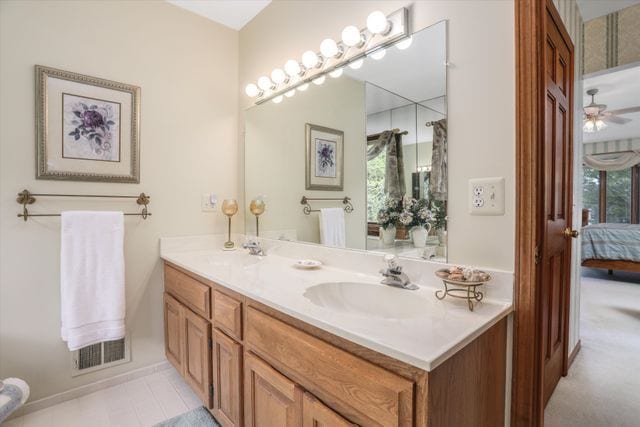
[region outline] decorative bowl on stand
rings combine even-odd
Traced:
[[[480,302],[483,298],[485,294],[477,289],[491,280],[490,274],[475,269],[470,280],[465,279],[463,274],[457,273],[453,273],[448,269],[439,269],[434,274],[444,282],[444,289],[436,291],[435,296],[441,300],[448,296],[456,298],[466,299],[470,311],[474,311],[474,302]]]

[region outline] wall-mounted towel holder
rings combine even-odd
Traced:
[[[312,212],[319,212],[319,209],[312,209],[308,201],[340,201],[344,204],[344,208],[343,208],[346,213],[350,213],[353,212],[354,208],[351,202],[349,197],[339,198],[310,198],[303,195],[300,204],[304,206],[303,211],[307,216]]]
[[[132,195],[91,195],[69,194],[54,194],[32,193],[25,189],[19,193],[16,201],[23,206],[23,212],[16,215],[22,218],[26,221],[30,217],[48,217],[59,216],[62,214],[43,213],[45,214],[33,214],[28,212],[27,205],[33,205],[36,201],[36,196],[41,197],[70,197],[93,198],[119,198],[136,199],[137,204],[143,206],[141,213],[123,213],[127,216],[142,216],[143,219],[147,219],[147,217],[153,215],[148,210],[148,205],[150,202],[150,196],[148,196],[144,193],[140,193],[138,196]]]

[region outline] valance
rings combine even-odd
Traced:
[[[584,156],[584,164],[596,170],[611,171],[618,171],[630,168],[640,163],[640,150],[635,150],[633,151],[621,153],[609,156],[587,155]]]

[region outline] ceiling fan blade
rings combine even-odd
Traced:
[[[632,107],[614,110],[608,111],[607,113],[616,115],[633,113],[638,112],[640,112],[640,106],[635,106],[637,107]]]
[[[604,122],[608,122],[618,124],[625,124],[633,120],[621,117],[620,117],[613,115],[606,115],[601,118]]]

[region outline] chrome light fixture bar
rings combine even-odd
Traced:
[[[323,83],[327,75],[337,79],[342,73],[342,68],[351,64],[353,68],[360,68],[363,58],[370,56],[379,59],[383,57],[386,48],[410,37],[408,25],[409,12],[407,8],[402,8],[386,16],[381,11],[374,11],[367,17],[367,27],[361,30],[353,26],[348,26],[343,30],[341,40],[337,42],[331,39],[324,39],[320,45],[320,52],[309,50],[302,55],[301,61],[290,60],[285,63],[283,69],[277,68],[273,70],[269,77],[265,75],[258,79],[257,84],[251,83],[245,87],[245,93],[251,97],[257,97],[255,104],[258,105],[271,100],[276,103],[282,102],[283,96],[292,97],[296,90],[305,91],[311,82],[318,85]]]

